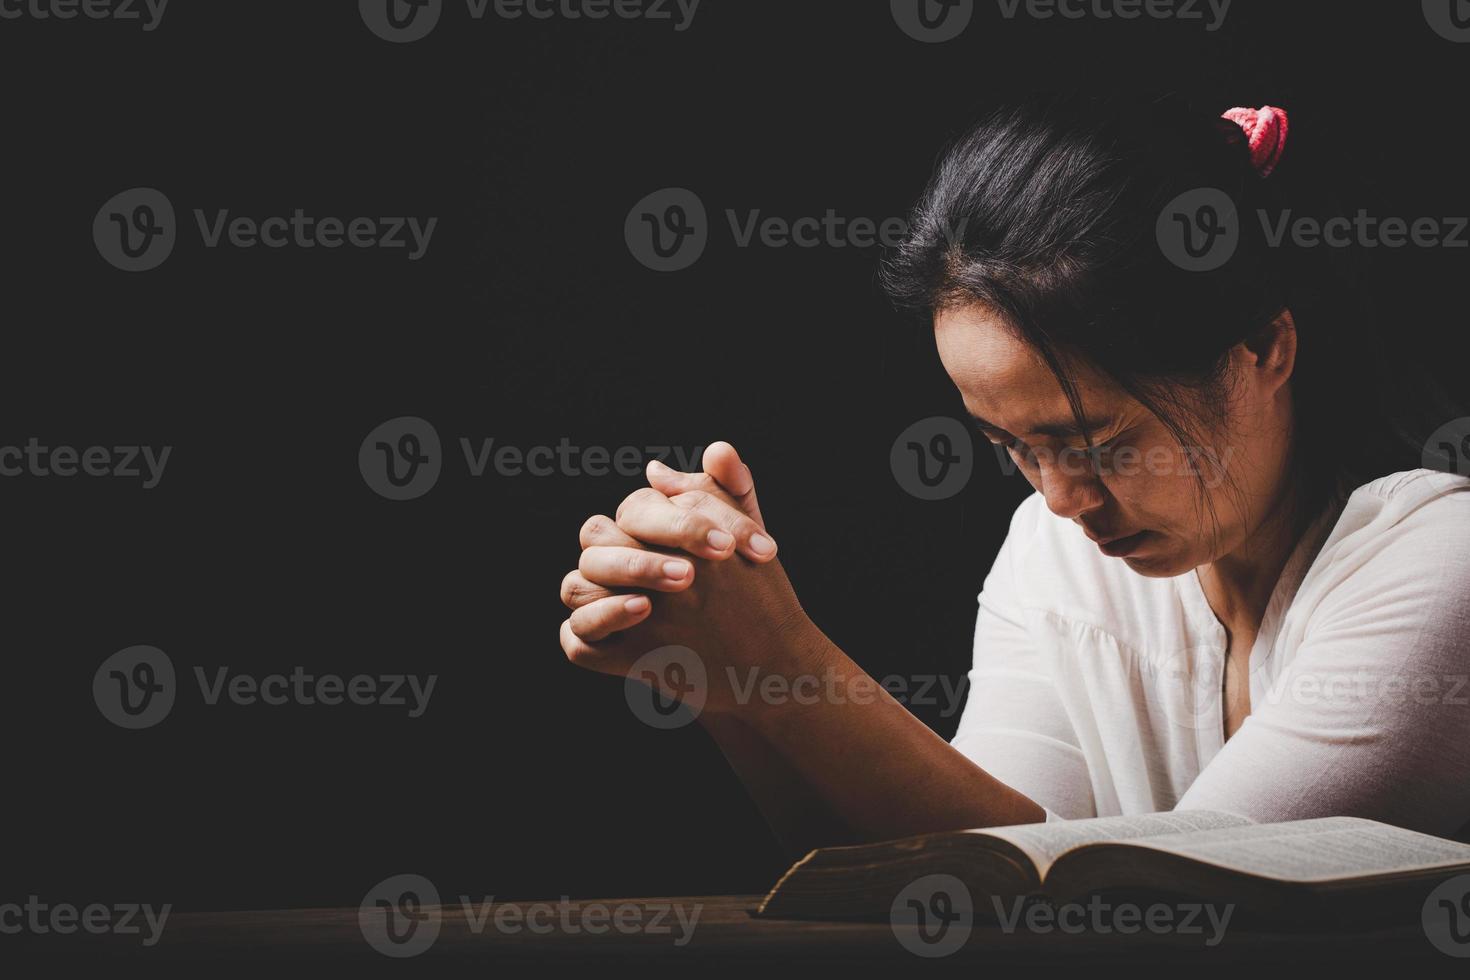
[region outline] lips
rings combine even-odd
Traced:
[[[1130,554],[1138,548],[1150,532],[1145,530],[1126,536],[1097,541],[1099,547],[1103,554],[1112,557],[1122,557]]]

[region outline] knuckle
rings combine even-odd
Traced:
[[[605,515],[599,514],[589,517],[583,524],[579,532],[579,543],[585,548],[595,543],[608,529],[613,523],[611,519]]]
[[[707,517],[694,510],[684,510],[673,517],[671,530],[680,540],[689,541],[702,535],[706,528]]]
[[[573,606],[575,601],[582,591],[582,576],[575,570],[565,574],[560,587],[560,598],[564,605]]]

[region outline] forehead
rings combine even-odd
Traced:
[[[968,411],[1016,435],[1032,431],[1039,423],[1071,418],[1073,412],[1057,379],[1040,354],[992,311],[982,305],[974,304],[938,312],[935,316],[936,345],[946,370],[961,392]],[[1092,416],[1116,407],[1123,393],[1116,385],[1088,365],[1073,360],[1063,363],[1076,385],[1085,410]]]

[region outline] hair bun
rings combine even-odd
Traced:
[[[1268,105],[1257,109],[1238,107],[1223,113],[1222,118],[1232,121],[1243,130],[1247,138],[1253,165],[1262,178],[1269,176],[1277,164],[1283,152],[1288,132],[1288,117],[1284,110]]]

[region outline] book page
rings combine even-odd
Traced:
[[[1095,818],[984,829],[968,832],[1000,838],[1018,847],[1036,864],[1039,874],[1044,877],[1051,864],[1066,851],[1089,843],[1132,840],[1138,838],[1199,832],[1222,828],[1250,827],[1252,822],[1243,817],[1207,810],[1187,810],[1125,816]]]
[[[1264,825],[1254,825],[1206,831],[1184,837],[1170,836],[1135,840],[1130,843],[1277,880],[1312,882],[1393,873],[1470,863],[1470,846],[1369,820],[1347,817],[1333,817]]]

